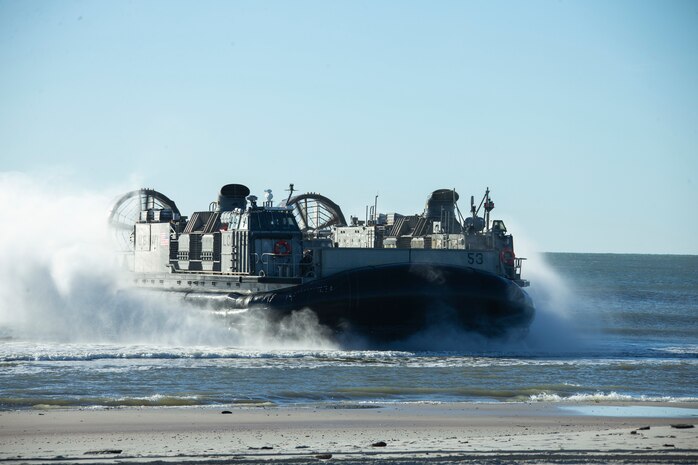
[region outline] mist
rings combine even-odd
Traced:
[[[328,335],[310,312],[298,312],[275,324],[268,322],[260,315],[248,315],[234,325],[206,310],[187,303],[176,293],[135,292],[123,286],[125,271],[121,268],[107,223],[108,212],[119,192],[129,189],[107,189],[103,192],[86,191],[72,187],[64,180],[41,180],[19,173],[0,173],[0,228],[2,235],[0,250],[5,265],[0,269],[0,337],[11,340],[68,343],[88,342],[93,343],[154,344],[177,346],[228,346],[255,348],[331,348]]]
[[[525,236],[525,227],[516,224],[514,231],[517,256],[527,258],[523,263],[522,277],[530,282],[530,286],[525,289],[533,301],[536,308],[536,314],[527,337],[523,342],[523,350],[541,354],[560,355],[589,348],[590,335],[581,329],[589,325],[581,323],[579,308],[585,305],[584,298],[575,291],[574,283],[570,282],[551,266],[538,246]]]

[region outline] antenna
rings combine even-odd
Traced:
[[[377,223],[377,217],[378,213],[377,212],[377,208],[378,194],[376,194],[374,202],[374,216],[373,218],[374,224]]]
[[[289,194],[286,203],[287,204],[289,203],[294,191],[294,184],[292,183],[290,183],[288,189],[285,190],[289,192]]]
[[[483,199],[484,203],[485,212],[486,230],[489,231],[490,223],[490,213],[494,208],[494,202],[490,199],[489,195],[490,189],[489,191],[489,187],[487,187],[485,195],[485,198]]]

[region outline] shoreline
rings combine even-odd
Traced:
[[[0,412],[0,463],[257,463],[261,461],[277,463],[316,463],[324,461],[340,461],[345,464],[373,462],[388,463],[570,463],[698,463],[698,428],[676,428],[671,425],[698,425],[698,403],[592,402],[564,403],[518,403],[381,404],[371,408],[358,408],[336,404],[328,405],[269,407],[238,406],[225,408],[198,407],[13,410]]]

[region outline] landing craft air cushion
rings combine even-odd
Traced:
[[[189,218],[182,216],[173,200],[150,188],[129,192],[118,200],[109,215],[110,222],[126,247],[124,257],[133,287],[181,293],[186,300],[237,313],[259,311],[272,318],[281,318],[307,308],[315,313],[319,322],[339,334],[356,333],[375,341],[401,340],[431,326],[454,327],[492,337],[525,334],[534,316],[534,306],[523,288],[529,283],[521,278],[522,259],[515,257],[513,239],[501,220],[489,220],[494,204],[487,190],[478,207],[471,196],[470,216],[463,218],[457,204],[459,196],[454,189],[433,190],[421,215],[378,214],[376,206],[368,207],[365,221],[351,216],[348,224],[339,206],[322,195],[310,193],[295,196],[292,183],[288,198],[275,207],[270,189],[261,204],[245,185],[229,184],[222,187],[217,200],[211,203],[208,210],[195,212]]]

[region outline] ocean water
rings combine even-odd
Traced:
[[[370,347],[359,339],[332,340],[309,312],[300,312],[275,327],[256,317],[230,324],[228,318],[184,305],[178,298],[116,292],[111,272],[81,263],[80,253],[63,249],[62,255],[47,261],[36,258],[0,278],[0,409],[119,406],[280,405],[367,407],[393,402],[495,402],[603,400],[636,401],[698,401],[698,256],[583,254],[543,254],[529,257],[523,272],[533,285],[527,289],[537,306],[537,314],[527,338],[514,340],[490,340],[448,328],[429,328],[417,336],[383,347]]]

